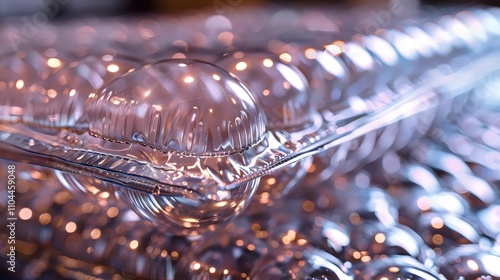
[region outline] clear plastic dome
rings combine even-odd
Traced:
[[[261,102],[265,113],[268,119],[270,128],[285,128],[289,129],[294,127],[303,125],[310,121],[314,112],[309,91],[309,85],[303,74],[295,67],[285,63],[272,54],[261,52],[243,52],[239,51],[232,54],[228,54],[223,58],[215,63],[243,80],[252,89],[256,96]]]
[[[32,88],[38,84],[39,80],[45,79],[58,70],[57,67],[50,67],[51,58],[40,52],[36,51],[24,52],[21,51],[0,57],[0,73],[2,73],[2,79],[0,82],[0,122],[20,122],[26,113],[27,101],[30,96]],[[61,61],[59,59],[51,61],[58,63],[51,66],[60,66]]]
[[[439,259],[439,271],[448,279],[498,279],[500,276],[500,272],[497,265],[500,264],[500,251],[496,248],[491,249],[481,248],[481,246],[475,245],[466,245],[454,248],[450,250]]]
[[[354,268],[355,279],[408,279],[431,280],[441,280],[445,279],[432,269],[425,266],[413,258],[406,256],[393,256],[385,258],[370,261],[365,264],[361,264],[357,267]]]
[[[119,142],[135,142],[167,152],[174,152],[187,155],[205,156],[238,152],[256,143],[266,130],[266,118],[249,89],[238,80],[222,69],[211,64],[195,60],[181,59],[171,59],[148,65],[128,73],[104,86],[86,105],[86,110],[89,121],[90,133],[95,136]]]
[[[67,61],[57,58],[50,58],[46,61],[50,66],[59,68],[54,73],[45,77],[41,77],[40,81],[30,89],[30,93],[23,118],[24,122],[45,127],[68,128],[74,130],[79,130],[84,129],[88,126],[86,117],[85,106],[85,102],[90,97],[95,96],[96,92],[105,82],[113,77],[123,74],[139,65],[138,60],[118,59],[108,55],[101,57],[88,56],[76,61],[67,60]]]
[[[419,235],[410,228],[399,224],[394,226],[388,227],[378,222],[370,222],[360,225],[350,227],[350,242],[344,258],[355,264],[362,262],[366,262],[366,259],[376,259],[388,256],[399,255],[409,256],[418,260],[427,265],[432,265],[435,254],[425,243]]]
[[[245,279],[252,269],[257,261],[269,250],[263,241],[248,234],[239,232],[232,232],[221,230],[212,234],[203,235],[202,240],[191,246],[187,254],[182,257],[176,271],[176,276],[180,279]]]
[[[216,192],[216,194],[201,198],[197,197],[190,197],[189,194],[194,192],[188,190],[181,196],[162,196],[122,187],[117,189],[117,196],[127,202],[138,215],[163,231],[178,235],[195,236],[206,232],[215,230],[240,214],[247,206],[258,185],[259,179],[250,181],[230,190],[221,190]]]
[[[278,248],[260,260],[255,266],[250,276],[250,279],[341,279],[343,280],[352,279],[347,268],[343,265],[341,261],[329,254],[321,250],[305,246],[288,246]]]

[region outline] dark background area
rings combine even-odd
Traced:
[[[192,9],[211,11],[227,7],[241,7],[269,5],[304,5],[308,6],[317,5],[330,5],[334,4],[352,7],[369,5],[374,6],[387,4],[389,0],[283,0],[179,0],[113,0],[0,0],[0,17],[11,16],[19,16],[33,14],[42,8],[46,9],[55,3],[60,8],[54,12],[54,17],[97,16],[150,13],[180,13],[188,11]],[[420,4],[425,5],[431,5],[482,4],[500,6],[500,0],[480,0],[476,1],[454,0],[442,0],[438,1],[420,0]],[[391,0],[404,2],[411,0]]]

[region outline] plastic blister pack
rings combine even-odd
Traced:
[[[9,78],[2,85],[2,142],[9,158],[25,160],[117,184],[117,192],[154,223],[172,232],[196,233],[216,223],[227,220],[242,210],[258,187],[260,177],[286,168],[295,175],[286,180],[294,182],[303,177],[312,164],[305,159],[317,154],[315,172],[322,173],[326,169],[344,172],[354,168],[361,162],[375,159],[394,144],[402,148],[411,138],[410,133],[418,127],[422,134],[429,125],[437,109],[465,95],[485,77],[498,71],[498,20],[495,10],[461,11],[457,17],[445,16],[436,20],[382,32],[378,35],[357,35],[349,42],[337,41],[325,46],[301,44],[307,48],[304,54],[309,65],[296,65],[303,69],[307,67],[308,80],[284,52],[280,57],[261,45],[259,51],[248,51],[243,48],[219,56],[225,49],[214,49],[211,62],[183,58],[162,60],[140,66],[140,59],[121,58],[108,54],[78,57],[65,48],[35,49],[2,56],[2,66]],[[468,28],[469,22],[475,25],[481,32]],[[80,181],[74,178],[68,178],[68,185]],[[448,40],[444,44],[437,41],[433,36]],[[282,182],[283,190],[289,189],[288,182]],[[395,133],[412,127],[407,133]],[[406,73],[406,79],[401,79],[400,72]],[[387,135],[398,135],[389,141]],[[266,177],[260,184],[264,185],[269,181]]]
[[[500,233],[497,222],[500,174],[498,89],[500,73],[500,12],[494,8],[479,8],[462,11],[435,11],[426,18],[396,20],[373,34],[356,34],[344,29],[353,23],[325,12],[281,10],[249,11],[226,17],[222,15],[149,20],[136,19],[134,23],[105,19],[71,21],[42,29],[32,44],[20,45],[15,53],[0,47],[0,131],[1,167],[10,159],[17,162],[20,188],[22,255],[31,256],[37,247],[48,251],[25,270],[32,275],[56,259],[55,272],[69,278],[85,275],[116,277],[122,274],[155,279],[267,279],[271,278],[330,279],[406,278],[437,279],[460,277],[500,276],[490,264],[499,259],[497,250]],[[15,23],[0,30],[0,38],[16,31]],[[176,27],[172,33],[161,32],[167,27]],[[261,19],[254,27],[246,24]]]

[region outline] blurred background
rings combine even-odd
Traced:
[[[8,19],[12,17],[18,17],[16,23],[19,21],[21,25],[32,24],[36,24],[37,22],[41,25],[46,24],[48,19],[51,21],[70,19],[77,19],[87,17],[95,17],[99,18],[104,17],[118,17],[118,19],[125,19],[122,21],[127,21],[126,15],[138,15],[148,17],[148,15],[162,14],[175,15],[190,15],[192,18],[197,16],[199,11],[212,14],[225,14],[229,15],[232,13],[237,14],[237,12],[248,8],[259,7],[288,6],[300,7],[323,6],[330,6],[334,5],[338,6],[340,11],[344,8],[352,9],[352,11],[364,10],[368,12],[363,14],[363,18],[359,19],[360,24],[353,26],[354,31],[358,32],[357,28],[361,31],[372,30],[373,28],[385,26],[385,24],[371,25],[364,21],[371,17],[376,23],[380,23],[381,20],[387,24],[390,18],[386,17],[387,12],[378,12],[380,11],[396,9],[409,12],[417,10],[421,6],[435,6],[458,5],[475,5],[482,4],[487,5],[500,6],[500,0],[481,0],[475,1],[453,0],[448,1],[444,0],[439,1],[421,0],[342,0],[331,1],[325,0],[249,0],[186,0],[182,1],[164,0],[144,0],[140,1],[124,0],[0,0],[0,32],[2,27],[7,26],[10,24]],[[45,231],[37,231],[42,226],[46,226],[45,220],[40,218],[46,217],[47,212],[39,215],[40,219],[32,219],[34,225],[25,223],[27,229],[31,230],[24,236],[35,236],[39,239],[38,235],[43,236],[38,240],[36,241],[34,245],[28,242],[24,245],[31,251],[27,251],[26,255],[29,255],[27,263],[19,263],[19,267],[24,269],[20,272],[34,277],[32,278],[45,279],[61,279],[63,273],[59,270],[56,272],[50,270],[50,266],[48,264],[56,266],[57,269],[65,269],[63,272],[68,274],[73,272],[82,279],[95,279],[93,278],[86,278],[84,273],[88,273],[89,275],[100,274],[94,271],[105,271],[102,273],[108,273],[108,270],[105,270],[104,265],[111,267],[109,274],[115,273],[114,268],[118,271],[124,271],[127,269],[136,269],[135,263],[139,267],[142,262],[133,263],[131,260],[135,258],[142,258],[145,251],[143,247],[141,247],[136,252],[139,242],[136,240],[145,240],[145,242],[141,241],[141,245],[147,242],[151,239],[149,233],[153,234],[155,232],[149,227],[145,227],[142,223],[136,222],[134,230],[125,232],[130,235],[129,239],[134,238],[129,244],[124,241],[122,245],[120,240],[126,240],[127,239],[121,239],[125,234],[122,236],[113,234],[107,235],[108,236],[112,236],[112,238],[108,237],[109,242],[102,243],[98,243],[100,246],[106,246],[106,248],[112,248],[113,251],[106,251],[106,260],[98,260],[105,264],[96,267],[92,262],[95,260],[91,259],[88,263],[83,264],[74,260],[59,253],[59,251],[63,251],[71,257],[78,257],[82,255],[80,245],[83,246],[84,239],[80,238],[80,232],[75,232],[76,227],[74,222],[68,222],[65,226],[50,228],[52,230],[56,233],[54,239],[50,239],[52,243],[49,243],[46,238],[47,235]],[[58,196],[54,195],[55,199],[56,207],[52,207],[50,211],[54,210],[54,216],[61,215],[57,217],[74,216],[77,221],[81,221],[82,226],[78,225],[79,230],[85,226],[88,226],[90,230],[94,225],[94,220],[91,215],[73,215],[73,213],[79,213],[84,210],[73,210],[76,209],[80,209],[79,201],[75,199],[72,203],[61,202],[61,205],[70,205],[65,208],[63,206],[59,206]],[[95,250],[90,246],[95,246],[93,242],[97,239],[102,240],[106,240],[106,236],[104,233],[106,226],[102,226],[103,232],[102,236],[100,231],[96,238],[92,237],[91,233],[86,237],[85,242],[90,242],[84,244],[90,244],[88,248]],[[443,180],[449,180],[451,186],[460,186],[456,188],[459,188],[463,187],[459,183],[455,183],[455,177],[449,175],[444,172],[440,171],[440,177],[442,174]],[[470,129],[471,122],[464,122],[462,124],[468,127],[467,131],[470,135],[477,134],[477,130]],[[139,45],[145,49],[151,45],[142,44],[143,41],[138,40],[139,43],[135,42],[136,45],[131,45],[130,49],[136,51],[135,47]],[[37,37],[35,38],[41,38],[45,35],[43,33],[34,32],[33,36],[22,37],[23,39],[29,39]],[[52,198],[50,195],[46,195],[46,189],[39,187],[45,192],[39,192],[40,197],[48,197],[49,204],[52,203]],[[57,191],[58,183],[59,184],[56,177],[52,177],[53,183],[47,184]],[[103,225],[107,225],[108,218],[112,218],[109,213],[102,210],[101,213],[105,219]],[[0,271],[1,279],[19,279],[11,275],[3,275],[1,274],[4,270]],[[355,23],[358,19],[350,13],[345,13],[343,14]],[[437,133],[437,135],[446,135],[448,139],[452,139],[448,134],[448,130],[444,125],[442,131],[447,133]],[[159,247],[162,246],[167,246],[158,241],[154,241],[152,244]],[[457,136],[458,132],[453,136],[460,140],[463,139],[468,139],[464,135]],[[140,274],[143,270],[149,273],[148,269],[143,269],[141,266],[141,269],[137,269],[134,273]],[[4,42],[0,42],[0,52],[2,49],[2,43],[3,43],[11,47],[10,42]],[[455,229],[458,233],[451,231],[454,236],[462,236],[458,234],[461,229]],[[443,239],[441,235],[437,234],[441,237],[440,243],[431,243],[437,246],[443,243]],[[39,177],[43,178],[43,184],[39,183],[40,187],[47,183],[45,177]],[[5,260],[1,258],[6,255],[2,253],[0,260],[5,266]],[[491,172],[491,177],[496,178],[498,173]],[[398,17],[404,17],[404,13],[397,12]],[[492,203],[492,209],[497,209],[498,205]],[[474,166],[479,170],[482,170],[478,163]],[[482,116],[474,117],[475,121],[480,120]],[[26,200],[31,199],[29,196],[21,196]],[[150,262],[150,267],[154,267],[156,263]],[[44,274],[42,278],[33,276],[34,275],[39,276],[43,272]],[[166,34],[170,34],[172,30],[165,30]],[[140,52],[140,55],[147,55],[148,53],[144,52]],[[492,130],[491,136],[499,130]],[[429,242],[435,242],[432,236]],[[473,180],[479,181],[480,180],[479,176]],[[67,279],[76,278],[68,275]],[[489,119],[489,115],[483,112],[485,116]],[[500,118],[490,118],[493,120],[500,120]],[[417,201],[419,200],[411,198],[413,202]],[[91,205],[88,211],[93,211]],[[487,173],[486,168],[481,172]],[[471,175],[467,173],[467,178],[470,178]],[[72,227],[68,229],[67,225],[72,225]],[[361,205],[365,205],[367,203],[358,203]],[[68,243],[62,242],[63,238]],[[179,247],[184,245],[179,242]],[[252,22],[254,22],[255,18],[251,18]],[[175,26],[179,29],[183,26]],[[493,215],[499,212],[491,212]],[[126,218],[126,215],[122,214],[121,216]],[[178,257],[177,251],[173,251]],[[28,277],[24,277],[21,279],[29,279]],[[76,36],[69,36],[72,37],[78,37],[78,32]],[[7,170],[4,168],[0,168],[0,170]],[[21,240],[21,233],[19,233],[19,237]],[[100,245],[107,243],[111,245]],[[35,42],[34,38],[30,43]],[[191,28],[188,24],[186,28]],[[84,37],[82,42],[86,42]],[[156,49],[152,48],[150,50],[154,51]],[[464,162],[463,166],[468,166]],[[472,185],[467,182],[467,186]],[[464,195],[469,196],[469,192]],[[20,199],[18,203],[23,203]],[[462,209],[460,205],[456,207]],[[44,271],[48,267],[49,267],[48,271]],[[89,232],[95,232],[94,230],[88,231]],[[450,125],[452,124],[446,123],[445,125]],[[481,137],[482,141],[487,141],[482,138]],[[72,213],[67,216],[66,213]],[[50,223],[51,217],[47,223]],[[498,232],[491,230],[496,234]],[[17,42],[25,42],[23,41],[14,41]],[[362,172],[363,176],[367,175]],[[115,253],[116,252],[121,252],[121,254]],[[25,167],[29,171],[29,167]],[[42,183],[42,179],[38,180]],[[400,199],[404,199],[402,195]],[[88,206],[92,204],[84,204]],[[291,217],[295,217],[294,215],[290,215]],[[103,219],[99,219],[99,221],[103,221]],[[473,243],[477,241],[469,241]],[[444,243],[448,247],[448,243]],[[52,253],[53,246],[55,248]],[[85,251],[90,255],[89,251]],[[41,244],[36,244],[37,241]],[[478,109],[478,116],[480,111]],[[383,205],[390,205],[389,203]],[[39,262],[37,258],[41,259]],[[428,229],[424,228],[423,231]],[[492,85],[495,82],[491,82]],[[34,188],[32,184],[30,186]],[[320,195],[324,195],[321,192]],[[466,209],[465,205],[463,209]],[[30,217],[32,215],[30,211]],[[33,217],[37,217],[35,214]],[[456,219],[460,219],[457,216]],[[117,225],[120,222],[116,222]],[[5,240],[2,236],[2,240]],[[28,186],[27,182],[25,185]],[[89,212],[84,213],[88,214]],[[70,31],[72,33],[71,28]]]
[[[20,16],[33,14],[40,10],[45,10],[53,15],[53,18],[62,17],[89,16],[108,16],[128,14],[157,13],[189,13],[190,10],[202,10],[209,12],[219,13],[221,11],[227,11],[235,8],[250,7],[266,5],[305,5],[309,6],[314,5],[330,5],[334,4],[351,7],[364,6],[381,6],[390,4],[391,0],[289,0],[199,0],[187,1],[145,0],[141,1],[125,0],[87,0],[83,1],[79,0],[0,0],[0,17],[11,16]],[[457,0],[441,0],[437,1],[427,0],[398,0],[393,2],[400,1],[406,5],[406,2],[413,2],[408,6],[423,5],[435,5],[480,4],[500,6],[500,0],[479,0],[475,1]],[[59,8],[50,10],[51,7],[57,7]]]

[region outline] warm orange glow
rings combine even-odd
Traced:
[[[138,248],[139,244],[140,243],[136,240],[132,240],[131,242],[130,240],[129,247],[133,250],[134,250]]]
[[[241,71],[245,70],[247,67],[247,63],[245,62],[238,62],[235,67],[236,70]]]
[[[290,54],[288,53],[283,53],[279,56],[280,58],[280,59],[284,61],[289,63],[290,62],[292,61],[292,58]]]
[[[18,89],[22,89],[24,86],[24,81],[21,79],[17,81],[16,84],[16,88]]]
[[[436,229],[441,229],[444,225],[444,223],[442,219],[438,217],[434,217],[431,221],[431,226]]]
[[[385,239],[385,235],[382,233],[377,233],[375,236],[375,241],[377,241],[377,243],[384,243]]]
[[[49,60],[48,58],[47,65],[52,68],[57,68],[61,66],[62,64],[62,63],[59,59],[55,58],[50,58]]]
[[[274,64],[272,60],[268,58],[267,58],[263,60],[263,64],[265,67],[269,67],[268,68],[273,66]]]
[[[119,71],[120,69],[118,65],[114,64],[110,64],[109,66],[108,64],[107,70],[110,72],[115,73]]]
[[[93,239],[97,239],[101,236],[101,232],[100,229],[95,228],[95,229],[92,230],[90,234],[91,238]]]
[[[31,218],[32,216],[32,210],[28,208],[22,208],[19,212],[19,217],[23,220],[27,220]]]
[[[76,231],[77,227],[77,226],[74,222],[70,222],[66,224],[65,229],[68,233],[72,233]]]

